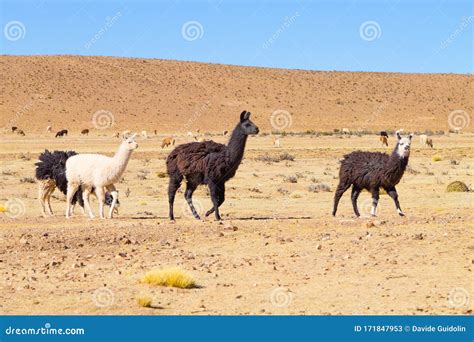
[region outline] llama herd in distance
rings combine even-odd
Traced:
[[[36,164],[36,176],[39,186],[39,199],[44,217],[53,215],[50,203],[50,197],[56,187],[65,194],[67,203],[66,218],[73,216],[75,203],[79,203],[85,214],[94,219],[89,200],[91,193],[97,197],[99,205],[99,217],[104,219],[104,204],[110,207],[107,217],[111,219],[119,207],[118,191],[115,186],[122,178],[134,150],[138,148],[136,140],[137,134],[125,131],[118,149],[113,157],[97,154],[78,154],[73,151],[45,151],[39,156],[39,160]],[[175,139],[171,137],[164,138],[160,148],[173,147],[166,159],[166,166],[169,179],[168,191],[169,211],[169,219],[174,220],[174,202],[176,193],[184,180],[186,184],[184,197],[195,219],[201,219],[193,204],[192,196],[198,185],[207,185],[213,206],[205,213],[206,217],[214,213],[216,220],[221,221],[220,206],[225,202],[225,183],[235,175],[243,158],[248,137],[259,133],[259,128],[250,119],[251,112],[243,111],[236,126],[231,133],[227,144],[217,143],[211,140],[193,141],[175,146]],[[352,187],[351,199],[355,215],[360,216],[357,206],[357,199],[362,190],[368,190],[372,195],[372,206],[371,215],[375,216],[381,188],[393,199],[398,215],[405,216],[398,201],[398,194],[395,187],[400,181],[407,167],[412,139],[412,133],[406,137],[401,136],[402,129],[395,133],[396,141],[393,151],[390,155],[379,152],[368,152],[356,151],[344,156],[341,162],[338,185],[334,197],[334,205],[332,213],[335,217],[340,198],[348,188]],[[389,136],[386,131],[381,131],[379,140],[388,145]],[[350,134],[347,129],[342,129],[343,134]],[[67,136],[67,130],[61,130],[62,134]],[[147,139],[142,133],[142,138]]]

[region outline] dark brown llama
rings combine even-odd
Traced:
[[[358,151],[345,155],[341,163],[339,178],[339,184],[335,193],[334,202],[333,215],[335,216],[340,198],[347,189],[352,185],[352,191],[351,198],[354,211],[356,216],[360,216],[357,206],[357,199],[361,191],[364,189],[368,190],[372,195],[372,206],[371,215],[375,217],[379,196],[379,191],[382,187],[394,201],[399,215],[404,216],[399,204],[397,191],[395,187],[400,181],[404,173],[408,163],[412,134],[407,137],[402,138],[398,130],[396,133],[397,143],[391,155],[378,152],[366,152]]]
[[[192,203],[192,195],[198,185],[207,184],[209,188],[213,206],[205,215],[206,217],[215,212],[216,220],[222,220],[219,211],[219,206],[225,201],[225,182],[234,176],[242,160],[248,135],[258,134],[259,129],[249,118],[251,112],[243,111],[240,116],[240,120],[233,132],[227,145],[216,143],[212,141],[197,142],[193,142],[177,146],[170,154],[167,158],[167,171],[170,178],[168,191],[169,201],[169,216],[170,220],[174,220],[173,204],[176,192],[180,186],[183,178],[186,178],[186,188],[184,196],[195,218],[200,219]]]

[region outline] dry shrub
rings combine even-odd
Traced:
[[[166,178],[168,176],[166,172],[157,172],[156,174],[158,178]]]
[[[255,158],[256,161],[261,161],[267,163],[277,163],[281,161],[294,161],[295,157],[292,155],[286,152],[285,152],[278,155],[271,155],[267,154],[261,155]]]
[[[311,192],[319,193],[320,192],[331,192],[331,190],[330,186],[324,183],[318,183],[316,184],[312,184],[308,186],[308,191]]]
[[[437,162],[442,160],[441,156],[437,155],[434,155],[432,158],[433,163],[434,162]]]
[[[146,273],[145,276],[140,279],[140,282],[146,284],[171,287],[184,288],[192,288],[197,286],[193,277],[186,273],[181,269],[177,267],[172,267],[174,268],[158,269],[152,270]]]
[[[464,183],[460,181],[454,181],[447,186],[446,191],[449,192],[469,192],[469,190],[468,186]]]
[[[152,298],[148,296],[140,296],[138,297],[137,298],[137,302],[139,306],[144,307],[151,307],[152,302]]]

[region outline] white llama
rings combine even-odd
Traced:
[[[72,216],[72,208],[71,204],[72,198],[77,189],[82,186],[83,192],[84,206],[89,214],[90,218],[94,218],[89,202],[89,196],[94,186],[99,203],[99,214],[102,219],[104,218],[104,203],[105,197],[104,188],[111,193],[113,199],[109,213],[109,218],[112,218],[115,205],[118,199],[118,193],[114,185],[120,180],[126,168],[132,152],[138,145],[135,141],[136,133],[124,140],[113,157],[109,157],[97,154],[81,154],[75,155],[67,159],[66,164],[66,177],[68,182],[67,191],[67,201],[66,218]]]

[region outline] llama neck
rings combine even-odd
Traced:
[[[394,185],[398,183],[401,179],[406,169],[409,160],[409,156],[404,157],[400,157],[395,149],[392,153],[386,165],[385,173],[387,178],[389,178]]]
[[[246,143],[248,136],[242,132],[242,129],[240,128],[240,124],[238,124],[233,131],[227,146],[230,160],[230,164],[235,167],[238,167],[243,157]]]
[[[131,155],[132,151],[132,150],[127,149],[124,144],[121,144],[112,159],[113,169],[114,169],[116,174],[114,178],[119,177],[122,175],[127,165]]]

